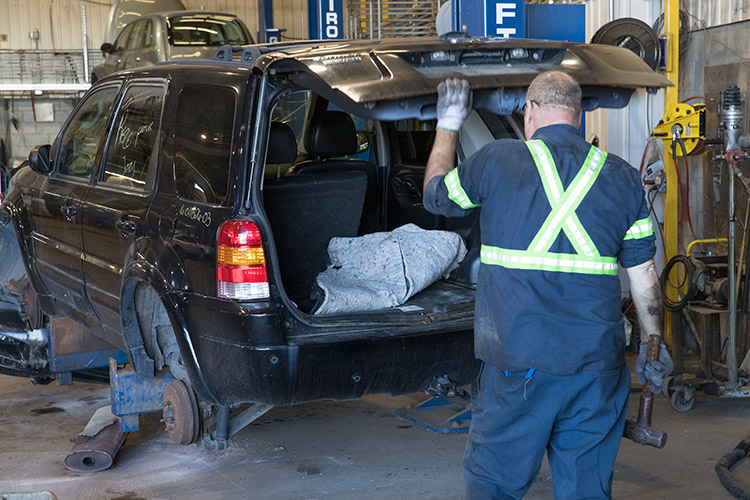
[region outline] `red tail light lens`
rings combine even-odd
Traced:
[[[254,222],[233,220],[223,223],[219,231],[217,254],[217,291],[219,297],[224,298],[242,300],[249,300],[266,299],[270,297],[264,252],[260,230]]]

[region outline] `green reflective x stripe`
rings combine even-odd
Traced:
[[[526,141],[539,173],[551,210],[544,223],[526,250],[507,249],[485,245],[481,246],[481,262],[485,264],[496,265],[512,269],[535,270],[602,275],[618,275],[617,257],[601,256],[592,240],[584,228],[575,212],[595,182],[604,164],[607,154],[592,146],[580,170],[567,189],[564,189],[553,159],[546,145],[540,140]],[[576,254],[553,253],[548,251],[562,230],[575,248]]]
[[[654,234],[654,231],[651,216],[646,217],[648,218],[636,220],[635,222],[627,232],[624,240],[634,239],[638,239],[646,237]]]
[[[461,185],[458,173],[458,169],[455,168],[444,176],[444,182],[447,188],[449,197],[454,202],[463,209],[467,210],[481,205],[472,203],[466,192]]]
[[[526,250],[513,250],[490,246],[482,245],[480,254],[482,263],[500,266],[513,269],[550,271],[605,275],[618,275],[617,257],[586,256],[582,255],[553,253],[549,252],[538,252]]]
[[[606,159],[606,154],[597,148],[592,146],[583,165],[566,191],[562,192],[562,184],[553,160],[549,151],[542,141],[537,140],[526,142],[539,172],[544,188],[552,209],[539,232],[529,246],[529,250],[540,252],[549,250],[562,229],[579,255],[598,256],[599,252],[590,237],[581,224],[575,212],[595,181]]]

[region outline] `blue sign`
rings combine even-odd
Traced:
[[[453,30],[458,31],[467,31],[471,36],[478,37],[486,36],[508,38],[522,38],[526,36],[525,15],[525,4],[523,0],[483,0],[483,9],[476,8],[476,4],[469,0],[452,0],[456,5],[453,14]]]
[[[500,38],[516,38],[525,36],[525,21],[524,17],[525,9],[525,2],[520,0],[511,1],[485,0],[485,36],[492,36]]]
[[[318,0],[318,34],[321,39],[342,39],[344,23],[343,14],[343,0]]]

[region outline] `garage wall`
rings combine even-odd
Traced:
[[[80,50],[82,46],[82,5],[86,8],[88,48],[95,48],[101,45],[112,0],[0,0],[0,49],[11,49]],[[274,0],[274,26],[287,29],[285,36],[292,38],[307,38],[307,4],[306,0]],[[234,13],[245,22],[253,35],[257,35],[258,27],[257,3],[244,0],[182,0],[187,8],[193,10],[208,10]],[[35,43],[29,36],[29,32],[39,31],[39,40]]]

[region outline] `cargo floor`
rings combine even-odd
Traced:
[[[95,409],[108,403],[109,393],[106,386],[77,383],[69,387],[34,386],[27,380],[0,375],[0,493],[51,491],[60,499],[202,499],[207,498],[273,500],[322,499],[461,499],[462,495],[461,457],[466,435],[436,435],[395,417],[394,410],[425,398],[422,394],[400,397],[372,396],[348,403],[320,402],[274,409],[233,438],[226,452],[208,452],[195,445],[175,446],[161,427],[157,414],[142,418],[141,431],[129,435],[111,470],[93,474],[71,473],[62,463],[72,446],[69,440],[81,431]],[[656,397],[653,424],[667,431],[670,438],[662,451],[624,441],[614,471],[614,498],[643,499],[732,499],[720,484],[713,470],[717,459],[750,434],[750,400],[711,399],[699,392],[692,412],[682,414],[674,411],[665,397]],[[546,461],[526,499],[552,499],[549,470]],[[734,477],[750,488],[750,463],[740,463]],[[638,393],[631,393],[629,416],[633,415],[638,402]]]

